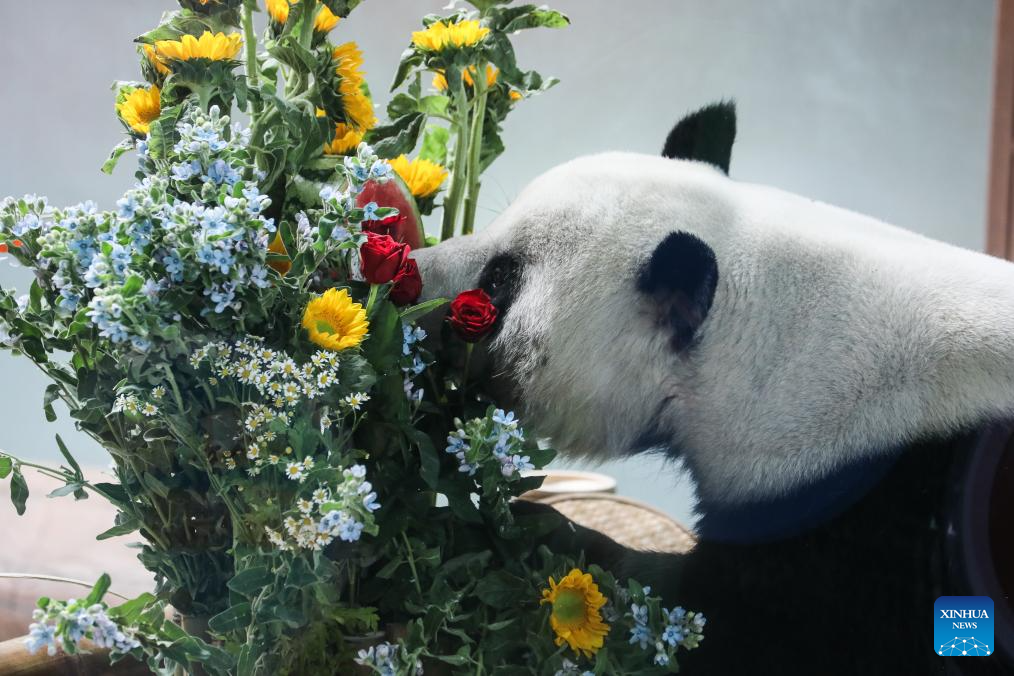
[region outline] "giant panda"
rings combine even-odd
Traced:
[[[932,644],[933,603],[939,595],[968,595],[953,549],[952,474],[983,424],[1014,419],[1014,264],[922,237],[863,215],[772,188],[735,181],[728,176],[735,126],[735,106],[725,101],[689,114],[671,130],[660,157],[617,152],[584,157],[555,168],[534,180],[486,230],[416,252],[428,297],[449,297],[476,286],[488,291],[500,315],[487,347],[491,390],[503,404],[517,407],[527,426],[565,453],[604,460],[649,451],[681,459],[693,474],[699,499],[699,545],[686,556],[632,552],[573,524],[553,535],[551,545],[584,549],[590,558],[653,585],[667,599],[704,612],[710,618],[705,643],[683,659],[688,674],[916,675],[954,673],[1014,673],[1014,637],[997,624],[998,650],[990,657],[959,661],[938,657]]]

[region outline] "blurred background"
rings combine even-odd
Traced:
[[[572,27],[559,31],[533,30],[516,37],[519,65],[561,78],[561,83],[544,95],[521,103],[505,124],[506,151],[485,176],[479,223],[489,223],[531,179],[550,167],[579,155],[613,149],[657,154],[671,125],[685,112],[721,98],[735,98],[739,112],[739,133],[730,173],[736,179],[769,184],[858,211],[966,248],[984,249],[993,63],[995,8],[993,0],[669,0],[555,0],[550,4],[570,15]],[[140,79],[132,39],[154,25],[160,12],[177,6],[169,0],[52,0],[36,3],[0,0],[0,102],[0,195],[46,194],[54,204],[68,205],[91,198],[107,209],[132,182],[133,163],[126,157],[112,178],[99,173],[99,166],[123,135],[113,110],[112,81]],[[49,425],[41,412],[45,382],[29,362],[0,351],[0,447],[24,457],[60,462],[52,435],[59,432],[82,463],[100,470],[108,461],[104,451],[76,431],[66,415]],[[442,10],[447,0],[368,0],[334,31],[333,41],[356,40],[365,52],[367,76],[381,112],[389,98],[387,90],[400,55],[423,14]],[[678,466],[644,456],[597,467],[618,480],[619,493],[639,498],[692,525],[693,488]],[[0,285],[28,290],[25,273],[0,262]],[[15,517],[9,505],[1,505],[2,522]]]

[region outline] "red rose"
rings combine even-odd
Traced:
[[[387,235],[399,241],[398,233],[402,231],[407,220],[401,213],[379,220],[368,220],[362,222],[361,227],[364,232],[371,232],[382,235]]]
[[[448,320],[454,330],[463,340],[473,343],[478,341],[490,333],[497,318],[497,310],[487,293],[481,289],[474,289],[460,293],[451,303]]]
[[[423,284],[417,263],[414,259],[409,258],[394,278],[389,297],[392,302],[398,305],[408,305],[414,303],[420,296]]]
[[[367,232],[367,242],[360,247],[361,270],[364,277],[369,284],[382,284],[392,281],[404,265],[410,250],[405,244],[399,243],[387,235],[381,235]]]

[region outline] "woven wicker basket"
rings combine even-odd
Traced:
[[[538,502],[551,505],[575,523],[603,533],[622,545],[637,550],[676,553],[686,553],[695,547],[696,537],[692,532],[666,514],[648,505],[632,499],[604,493],[578,493],[556,495],[537,500]]]

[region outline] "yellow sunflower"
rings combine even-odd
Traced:
[[[344,123],[337,123],[335,126],[335,132],[332,140],[324,145],[323,152],[329,155],[343,155],[348,154],[357,149],[363,139],[364,133]]]
[[[548,581],[551,589],[543,590],[542,604],[551,604],[552,608],[550,619],[551,626],[557,637],[554,642],[560,647],[565,642],[577,653],[590,657],[604,646],[604,638],[609,632],[609,625],[602,621],[600,610],[607,600],[600,592],[591,575],[575,568],[558,583],[551,576]]]
[[[197,59],[206,59],[214,61],[232,60],[238,55],[242,47],[242,36],[238,33],[227,34],[221,33],[214,34],[206,30],[199,38],[189,35],[183,35],[180,40],[163,40],[155,42],[155,53],[162,61],[187,61]]]
[[[487,64],[486,71],[486,81],[487,87],[491,87],[496,84],[498,77],[498,69],[491,64]],[[442,71],[438,71],[434,76],[432,83],[433,87],[441,91],[447,90],[447,83],[445,75]],[[471,66],[462,72],[462,77],[466,85],[470,87],[474,85],[474,81],[473,76],[476,72],[476,66]]]
[[[142,48],[147,58],[157,72],[163,75],[168,75],[171,71],[165,64],[158,55],[154,47],[149,44],[144,44]]]
[[[139,87],[134,89],[120,102],[116,106],[117,113],[126,124],[133,130],[143,135],[148,134],[150,123],[157,119],[161,113],[160,102],[160,89],[156,86],[152,86],[148,89]]]
[[[367,333],[369,324],[362,305],[353,301],[346,288],[339,290],[331,288],[322,295],[310,301],[304,312],[302,325],[307,331],[312,342],[326,349],[338,351],[359,346]]]
[[[361,70],[363,63],[363,54],[355,42],[347,42],[335,48],[332,53],[332,58],[336,65],[336,73],[344,80],[353,81],[358,85],[363,82],[363,74]]]
[[[291,4],[288,0],[266,0],[266,8],[269,15],[274,22],[278,24],[285,24],[288,18],[290,10],[290,5],[298,4],[299,0],[292,0]],[[329,8],[325,5],[321,5],[314,21],[314,30],[319,33],[325,33],[329,32],[336,26],[339,21],[339,17],[333,14]]]
[[[408,187],[413,196],[417,198],[429,197],[437,192],[448,174],[447,169],[440,165],[431,161],[419,158],[411,161],[403,154],[390,161],[391,168],[398,174]]]
[[[490,32],[489,28],[481,26],[478,20],[467,20],[454,23],[446,23],[438,21],[421,31],[412,32],[412,43],[422,50],[438,52],[452,46],[457,48],[473,46],[482,40]]]
[[[343,79],[339,88],[341,94],[345,117],[348,123],[362,131],[366,131],[373,128],[378,123],[371,101],[362,90],[360,84],[348,79]]]

